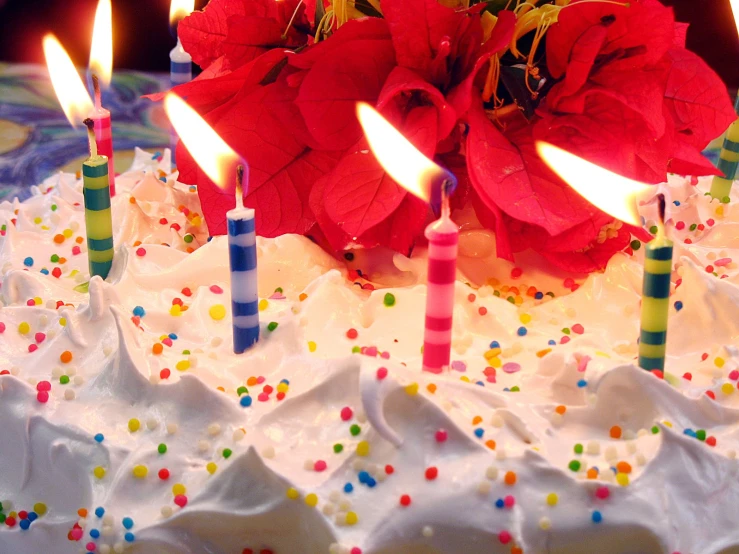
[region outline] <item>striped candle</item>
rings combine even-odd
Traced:
[[[108,164],[108,158],[103,155],[98,155],[93,128],[95,123],[89,118],[84,121],[88,128],[91,156],[83,164],[82,168],[86,231],[87,237],[89,270],[91,277],[97,275],[104,279],[107,277],[112,265],[114,251],[113,242],[112,216]]]
[[[170,80],[173,87],[188,82],[192,80],[192,58],[183,48],[181,42],[178,37],[176,46],[170,51]],[[180,138],[172,127],[170,130],[170,139],[172,163],[176,163],[175,155],[176,151],[176,146]]]
[[[257,257],[255,223],[255,210],[243,206],[241,183],[243,178],[243,165],[237,171],[239,184],[236,192],[237,204],[236,208],[227,212],[227,222],[230,268],[233,332],[234,352],[239,355],[256,343],[259,339],[260,328],[259,328],[257,274]]]
[[[428,271],[423,353],[423,370],[434,373],[440,373],[450,365],[450,359],[456,274],[456,264],[459,234],[459,228],[450,218],[450,212],[447,199],[445,196],[442,202],[442,211],[440,219],[430,224],[425,231],[425,235],[429,242],[428,253]]]
[[[108,157],[109,169],[108,175],[110,184],[110,196],[115,196],[115,176],[111,116],[110,111],[102,107],[101,102],[101,94],[98,77],[93,73],[91,76],[95,101],[95,106],[89,117],[93,120],[96,146],[99,154]]]
[[[639,346],[639,366],[644,369],[651,370],[663,370],[665,363],[669,300],[671,281],[673,249],[673,242],[664,235],[664,226],[660,224],[655,238],[646,245],[641,316],[641,324]],[[660,218],[664,220],[664,197],[660,194]]]
[[[730,197],[731,188],[736,175],[737,167],[739,164],[739,119],[736,119],[729,127],[726,133],[717,166],[724,176],[714,176],[710,191],[711,196],[722,201]],[[739,93],[734,104],[735,110],[739,115]]]

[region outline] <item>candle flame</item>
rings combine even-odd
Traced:
[[[189,15],[194,9],[194,0],[171,0],[169,18],[170,25],[174,25]]]
[[[604,212],[624,222],[637,226],[641,226],[641,220],[637,208],[637,198],[654,188],[647,185],[624,177],[591,163],[553,145],[543,142],[537,142],[536,147],[540,156],[554,172],[589,202]]]
[[[72,126],[77,126],[87,117],[93,108],[93,104],[73,63],[67,53],[53,34],[47,34],[43,40],[43,48],[53,88],[67,118]]]
[[[112,72],[112,9],[110,0],[99,0],[98,6],[96,11],[90,56],[89,65],[89,70],[98,77],[105,87],[110,84]]]
[[[739,0],[730,0],[730,6],[734,19],[736,28],[739,32]]]
[[[175,130],[198,165],[215,184],[222,189],[226,189],[236,176],[236,167],[241,161],[239,157],[208,124],[200,115],[183,100],[173,93],[167,93],[164,102],[164,108]]]
[[[416,196],[426,201],[430,201],[432,194],[431,188],[433,184],[445,179],[448,173],[423,154],[394,127],[373,108],[367,104],[360,102],[357,106],[357,116],[364,131],[371,150],[380,164],[397,183]]]

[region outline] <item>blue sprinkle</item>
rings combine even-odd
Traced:
[[[27,513],[27,519],[31,522],[36,521],[34,520],[38,519],[38,515],[36,512],[32,511]]]
[[[207,239],[207,242],[210,242],[211,241],[213,237],[211,236],[210,235]]]
[[[135,306],[133,310],[133,314],[134,316],[143,317],[146,313],[144,308],[141,306]]]
[[[288,379],[283,379],[279,382],[281,383],[285,383],[283,384],[289,385],[290,383]]]
[[[26,257],[23,262],[25,266],[30,267],[32,267],[34,262],[33,258],[31,257]]]
[[[527,334],[527,330],[526,327],[519,327],[517,331],[518,336],[524,336]]]
[[[696,438],[697,435],[696,432],[691,429],[687,428],[684,430],[684,434],[690,436],[694,438]]]
[[[358,474],[358,478],[360,483],[367,483],[367,481],[371,478],[370,474],[366,471],[360,471]]]
[[[157,158],[162,157],[162,155],[161,151],[157,151],[153,156],[152,160],[153,159]]]
[[[366,483],[366,484],[369,488],[373,488],[376,486],[377,482],[374,478],[370,477]]]
[[[680,206],[680,201],[676,200],[674,201],[673,202],[675,206]]]
[[[128,542],[134,542],[135,540],[135,535],[131,532],[127,532],[126,534],[125,532],[124,539]]]
[[[49,275],[49,270],[45,268],[44,268],[40,270],[40,274],[41,273],[45,275]]]
[[[683,302],[681,301],[676,301],[674,304],[676,311],[680,311],[683,307]]]
[[[167,336],[172,340],[177,340],[178,338],[177,334],[175,333],[171,333]]]
[[[534,299],[542,299],[544,295],[542,292],[536,292],[534,297],[536,298]]]
[[[474,430],[474,433],[477,438],[482,438],[482,437],[484,434],[484,429],[480,428],[478,428]]]
[[[587,381],[583,379],[582,379],[577,382],[577,386],[580,388],[586,387],[587,385]]]
[[[132,518],[128,517],[124,517],[122,520],[122,524],[124,528],[128,530],[132,528],[134,524]]]
[[[511,390],[507,387],[506,386],[503,390],[503,391],[508,392]]]
[[[346,483],[344,486],[344,492],[347,493],[351,493],[353,490],[353,485],[350,483]]]
[[[548,341],[548,345],[553,346],[555,346],[557,344],[555,340],[551,339]]]
[[[602,519],[602,514],[598,511],[597,510],[592,513],[592,521],[597,524],[601,522],[603,518]]]
[[[244,395],[240,398],[239,402],[242,407],[249,407],[251,406],[253,401],[250,395]]]
[[[159,178],[160,181],[166,183],[167,180],[165,176]]]
[[[497,341],[492,341],[490,344],[490,348],[499,348],[500,346],[499,342]]]
[[[94,440],[99,443],[102,443],[104,439],[104,435],[101,433],[99,433],[94,436]]]
[[[91,529],[89,532],[90,536],[94,539],[96,539],[100,537],[100,531],[97,529]]]
[[[102,518],[105,513],[105,509],[103,507],[100,507],[96,508],[94,513],[98,518]]]
[[[31,523],[28,519],[24,519],[19,522],[19,525],[22,530],[28,530],[31,524]]]
[[[505,504],[504,500],[502,498],[498,498],[495,503],[496,508],[502,509],[503,507],[504,509]]]
[[[484,387],[485,386],[484,382],[480,381],[478,381],[474,383],[476,384],[476,385]]]

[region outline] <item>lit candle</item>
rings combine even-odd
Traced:
[[[86,233],[88,238],[88,261],[91,275],[99,275],[103,278],[107,277],[113,258],[112,219],[111,215],[107,157],[98,154],[94,135],[88,124],[88,132],[91,156],[83,163],[83,190],[85,206]],[[53,87],[68,120],[74,127],[82,122],[94,124],[87,116],[92,110],[92,103],[71,60],[57,39],[52,35],[46,35],[43,41],[43,47]]]
[[[170,59],[170,79],[172,87],[188,82],[192,79],[192,58],[184,49],[178,35],[178,28],[179,22],[190,14],[194,8],[194,0],[171,0],[169,20],[171,33],[177,41],[176,45],[171,51],[169,55]],[[170,135],[170,139],[172,162],[175,163],[175,159],[176,145],[179,139],[174,129],[171,129]]]
[[[89,70],[93,86],[94,98],[94,106],[89,115],[94,123],[95,138],[98,152],[109,159],[109,175],[111,196],[115,195],[115,177],[111,115],[108,110],[102,107],[100,85],[108,86],[111,80],[112,70],[112,13],[110,0],[99,0],[95,19],[89,65]]]
[[[428,257],[428,271],[423,353],[423,370],[440,374],[450,363],[459,227],[450,219],[449,196],[456,187],[457,182],[453,174],[440,167],[417,150],[409,141],[368,104],[358,103],[357,115],[366,135],[370,148],[380,164],[396,182],[418,197],[432,203],[435,209],[440,207],[441,217],[426,228],[425,235],[429,242]]]
[[[255,344],[259,339],[256,236],[255,227],[255,210],[243,207],[243,185],[249,185],[245,162],[233,151],[197,113],[176,95],[169,93],[165,98],[164,108],[173,126],[199,166],[214,183],[224,189],[231,182],[236,181],[236,208],[227,212],[232,310],[233,342],[234,353],[240,354]]]
[[[639,346],[639,366],[647,370],[663,370],[665,362],[669,299],[671,281],[673,244],[664,234],[665,197],[660,194],[658,231],[656,237],[646,245]],[[549,144],[538,142],[537,148],[538,153],[554,172],[587,200],[602,211],[624,222],[637,226],[642,224],[637,208],[637,198],[651,191],[652,187],[618,175]]]

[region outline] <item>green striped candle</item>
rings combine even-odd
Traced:
[[[663,370],[665,363],[669,300],[672,268],[673,242],[664,235],[664,227],[660,223],[656,237],[646,245],[641,316],[641,323],[639,347],[639,367],[648,370]],[[664,219],[664,197],[660,201],[660,217]]]
[[[718,162],[717,167],[724,175],[724,177],[714,176],[710,191],[711,196],[722,201],[728,202],[728,200],[739,163],[739,118],[731,124],[726,133]],[[739,93],[734,104],[735,110],[739,115]]]
[[[86,230],[87,238],[89,268],[91,277],[97,275],[104,279],[107,277],[112,265],[114,251],[113,246],[112,216],[108,167],[108,157],[97,154],[94,131],[94,123],[92,119],[86,119],[85,124],[88,128],[88,135],[90,139],[90,157],[84,162],[82,167]]]

